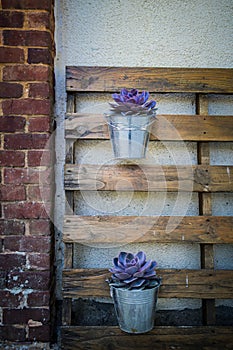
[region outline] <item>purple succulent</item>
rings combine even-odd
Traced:
[[[152,100],[148,101],[149,96],[149,92],[147,91],[142,91],[141,93],[136,89],[126,90],[128,89],[123,88],[119,94],[115,93],[112,96],[115,102],[111,103],[108,104],[110,104],[112,108],[111,110],[115,112],[120,113],[124,115],[150,114],[154,115],[157,109],[156,107],[155,109],[156,104],[156,100]]]
[[[125,252],[121,252],[117,258],[116,256],[113,260],[114,267],[109,270],[112,274],[112,278],[108,281],[110,285],[117,287],[122,287],[130,289],[138,289],[151,288],[160,284],[160,279],[156,275],[155,268],[158,264],[154,261],[150,260],[146,262],[146,257],[145,252],[141,251],[136,254],[129,253]]]

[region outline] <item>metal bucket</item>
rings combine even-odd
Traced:
[[[127,116],[119,115],[105,115],[108,124],[111,142],[114,155],[115,158],[132,159],[145,158],[149,137],[150,126],[156,116],[142,115],[125,115]]]
[[[115,310],[117,317],[120,329],[128,333],[136,333],[134,334],[149,332],[154,326],[154,322],[156,306],[158,294],[159,285],[150,289],[140,290],[127,290],[129,289],[111,287],[111,295],[113,299],[114,303]]]

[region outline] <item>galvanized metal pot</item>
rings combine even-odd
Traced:
[[[149,137],[150,126],[156,116],[152,115],[122,115],[120,114],[112,115],[104,114],[108,124],[111,142],[114,155],[115,158],[132,159],[145,158]]]
[[[138,290],[130,290],[122,288],[118,288],[111,286],[111,295],[113,299],[114,303],[115,310],[117,317],[120,329],[128,333],[144,333],[150,331],[154,326],[155,313],[158,294],[159,285],[150,289]]]

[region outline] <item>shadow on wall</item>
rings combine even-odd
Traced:
[[[72,325],[91,326],[113,326],[118,325],[114,310],[114,307],[112,303],[100,302],[92,300],[87,300],[79,299],[73,302],[72,311]],[[155,322],[156,326],[202,326],[202,309],[189,309],[187,308],[183,310],[157,310],[156,315]],[[233,307],[219,306],[216,309],[216,317],[218,326],[233,326]]]

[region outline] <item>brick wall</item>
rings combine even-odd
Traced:
[[[0,190],[1,201],[0,240],[0,331],[1,347],[8,345],[15,349],[20,349],[19,344],[30,347],[31,342],[35,342],[32,349],[39,348],[47,349],[51,338],[51,323],[52,259],[52,226],[50,220],[52,213],[51,207],[52,189],[52,151],[45,149],[53,128],[52,116],[53,104],[53,68],[54,46],[53,36],[54,30],[53,7],[53,0],[0,0],[0,109],[0,127],[1,131],[0,150],[1,181]],[[41,190],[41,183],[46,186],[46,190]]]

